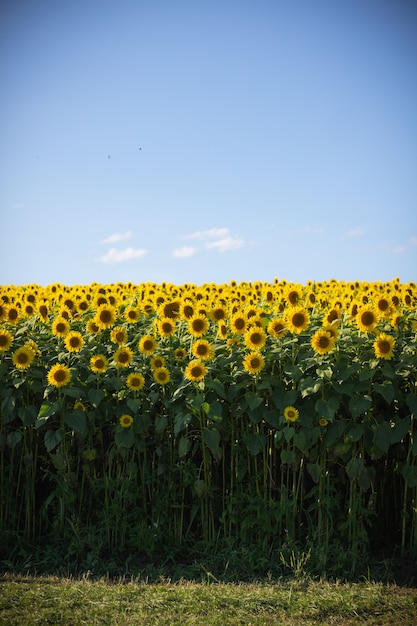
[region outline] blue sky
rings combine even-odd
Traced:
[[[4,0],[0,5],[0,208],[1,219],[0,284],[77,284],[123,282],[191,283],[272,280],[276,277],[295,282],[338,280],[387,281],[399,276],[403,282],[417,281],[417,2],[413,0],[117,0]]]

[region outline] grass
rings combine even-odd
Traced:
[[[251,625],[308,626],[395,626],[414,626],[417,622],[417,589],[369,582],[350,584],[320,582],[309,580],[237,584],[227,583],[201,583],[182,581],[175,583],[165,580],[151,584],[143,580],[92,580],[87,576],[77,580],[67,578],[23,576],[4,574],[0,579],[0,625],[113,626],[174,626],[178,625],[221,626]]]

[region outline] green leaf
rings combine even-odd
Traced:
[[[159,434],[160,434],[164,433],[168,425],[168,418],[165,416],[157,416],[154,423],[155,425],[155,432]]]
[[[134,441],[134,432],[132,427],[126,428],[118,427],[116,430],[115,437],[116,445],[120,448],[132,448]]]
[[[45,446],[48,452],[51,452],[55,447],[59,445],[63,438],[63,434],[62,430],[47,430],[44,437]]]
[[[322,380],[318,380],[311,377],[312,376],[307,376],[300,382],[299,389],[303,398],[316,393],[321,389],[323,382]]]
[[[372,404],[372,399],[368,396],[355,396],[349,400],[349,409],[352,416],[354,418],[358,417],[368,410]]]
[[[23,406],[19,407],[18,412],[19,417],[25,426],[33,425],[36,421],[37,417],[37,408],[33,405],[28,406]]]
[[[23,433],[19,431],[15,431],[8,433],[6,440],[7,445],[11,448],[13,448],[20,443],[23,437]]]
[[[178,448],[178,453],[180,458],[184,457],[189,451],[191,447],[191,443],[189,439],[186,437],[182,436],[179,441]]]
[[[365,467],[364,463],[364,459],[360,457],[353,457],[346,465],[346,472],[351,480],[358,479]]]
[[[256,456],[262,449],[265,446],[267,439],[266,435],[263,433],[247,433],[244,437],[244,442],[247,447],[249,452],[252,456]]]
[[[138,411],[141,405],[142,401],[138,398],[129,398],[126,403],[127,405],[134,414],[136,414]]]
[[[364,429],[362,425],[358,424],[355,424],[350,427],[349,428],[346,435],[346,441],[351,442],[356,442],[360,440],[364,433]]]
[[[391,444],[396,443],[404,439],[404,437],[410,432],[411,422],[410,417],[405,417],[407,418],[397,420],[394,425],[391,429]]]
[[[315,409],[316,413],[322,417],[324,417],[329,420],[333,419],[335,414],[339,407],[340,403],[340,399],[335,395],[329,397],[327,401],[323,399],[318,399],[315,404]]]
[[[185,414],[181,412],[175,415],[174,420],[174,436],[178,436],[179,433],[185,429],[187,425],[191,422],[192,418],[192,415],[188,413]]]
[[[35,423],[35,429],[42,427],[50,417],[60,412],[61,406],[59,401],[51,404],[49,403],[43,403],[39,410],[37,419]]]
[[[81,410],[76,409],[70,413],[66,412],[64,415],[64,420],[65,424],[75,431],[81,434],[85,434],[86,428],[86,423],[87,421],[85,412]]]
[[[416,418],[417,416],[417,395],[412,393],[408,393],[406,397],[406,401],[407,405],[412,413],[413,413]]]
[[[245,393],[245,398],[251,411],[255,410],[263,401],[263,398],[261,397],[257,394],[251,391],[249,391]]]
[[[320,464],[316,463],[307,463],[306,469],[315,483],[318,483],[322,474],[322,467]]]
[[[3,421],[6,423],[13,420],[14,416],[14,411],[16,402],[14,396],[8,394],[3,400],[1,404],[1,413]]]
[[[293,440],[294,440],[294,444],[299,450],[303,452],[307,450],[307,438],[305,433],[301,430],[297,432],[295,432]]]
[[[220,441],[220,433],[217,429],[213,428],[212,429],[203,431],[202,436],[203,441],[215,458],[221,458],[222,454],[222,450],[219,445]]]
[[[90,403],[96,408],[97,408],[103,399],[104,399],[105,395],[104,391],[100,389],[90,389],[87,394],[87,397]]]
[[[214,380],[207,379],[206,384],[207,389],[211,389],[211,390],[215,391],[217,396],[223,399],[227,399],[227,394],[224,387],[223,383],[216,379]]]
[[[292,464],[296,462],[296,454],[294,450],[287,450],[283,448],[280,453],[281,462],[284,464]]]
[[[391,442],[391,428],[389,422],[382,422],[376,426],[374,437],[374,443],[383,453],[387,453]]]
[[[298,397],[298,390],[294,389],[287,391],[281,388],[276,389],[272,395],[273,402],[279,411],[283,411],[286,406],[290,406],[294,405]]]
[[[295,430],[289,426],[285,426],[287,427],[284,427],[282,432],[283,432],[285,440],[288,442],[293,438]]]
[[[403,477],[408,487],[412,488],[417,486],[417,466],[412,465],[412,466],[408,465],[407,463],[403,463],[400,470]]]
[[[395,392],[394,387],[391,381],[386,381],[382,384],[378,383],[374,383],[373,388],[374,391],[382,396],[388,404],[391,404],[395,396]]]
[[[71,397],[77,399],[84,397],[84,393],[82,389],[77,388],[73,387],[66,387],[62,388],[63,395]]]

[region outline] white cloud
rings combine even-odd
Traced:
[[[128,231],[124,233],[116,233],[102,240],[101,243],[104,244],[114,243],[131,238],[132,234],[133,234],[132,231]]]
[[[395,254],[399,254],[404,252],[408,250],[411,247],[416,247],[417,245],[417,237],[415,236],[411,236],[408,241],[408,242],[402,245],[399,245],[393,248],[392,248],[391,252]]]
[[[185,258],[193,256],[197,253],[197,248],[190,246],[182,246],[182,247],[174,249],[172,253],[172,256],[176,258]]]
[[[105,264],[112,264],[130,260],[144,256],[148,250],[129,247],[124,249],[111,248],[105,255],[99,257],[99,261]]]
[[[202,231],[197,231],[188,235],[181,237],[184,239],[191,239],[204,240],[211,239],[215,238],[215,239],[227,237],[229,234],[229,228],[213,228],[208,230]]]
[[[230,250],[234,250],[240,248],[244,245],[245,241],[241,238],[236,236],[228,236],[221,239],[214,241],[206,242],[204,246],[208,249],[216,249],[220,252],[225,252]]]
[[[347,238],[351,238],[363,236],[365,232],[366,229],[363,227],[357,227],[347,232],[346,232],[344,236]]]

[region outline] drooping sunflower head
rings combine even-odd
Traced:
[[[140,353],[147,355],[154,353],[156,349],[158,344],[155,338],[151,335],[147,334],[140,339],[138,343],[138,349]]]
[[[129,366],[131,362],[133,357],[133,353],[131,349],[127,346],[120,346],[116,351],[113,357],[116,367],[124,368]]]
[[[165,367],[161,367],[154,370],[153,371],[153,377],[155,381],[162,385],[166,385],[170,380],[170,374],[169,370]]]
[[[299,412],[295,407],[291,406],[287,406],[284,410],[283,414],[285,419],[290,422],[296,422],[299,416]]]
[[[294,334],[299,334],[305,330],[308,326],[310,322],[310,317],[308,311],[302,307],[292,307],[287,310],[286,317],[286,323],[289,331]]]
[[[35,355],[32,349],[25,345],[25,346],[19,348],[13,353],[12,360],[15,367],[22,370],[29,368],[35,356]]]
[[[355,319],[358,327],[360,330],[367,333],[372,331],[376,326],[378,322],[378,317],[375,309],[371,306],[366,306],[359,309]]]
[[[66,348],[69,352],[79,352],[82,348],[84,344],[84,340],[80,332],[76,331],[70,331],[65,337],[64,343]]]
[[[93,356],[90,359],[90,369],[95,373],[99,373],[99,374],[107,372],[108,364],[107,358],[104,355],[98,354]]]
[[[318,354],[322,355],[333,350],[335,341],[334,337],[330,333],[325,330],[317,330],[311,339],[311,345],[314,351]]]
[[[133,417],[132,416],[128,414],[125,414],[121,416],[119,420],[119,423],[122,428],[127,428],[131,427],[134,421]]]
[[[214,349],[212,345],[207,340],[201,339],[194,342],[192,346],[192,353],[197,359],[206,360],[212,360],[214,357]]]
[[[47,375],[47,379],[49,384],[58,388],[68,385],[71,379],[71,370],[65,365],[59,363],[51,367]]]
[[[89,319],[86,325],[86,329],[89,334],[97,335],[100,331],[100,329],[99,327],[94,319]]]
[[[287,332],[285,321],[281,318],[273,318],[269,323],[267,328],[268,332],[271,336],[276,338],[284,336]]]
[[[260,372],[265,366],[265,360],[262,354],[258,352],[251,352],[245,356],[243,362],[243,366],[246,371],[252,374],[256,374]]]
[[[142,389],[145,383],[145,379],[143,375],[139,372],[133,372],[128,375],[126,382],[126,386],[131,390],[134,391],[138,391]]]
[[[4,329],[0,329],[0,351],[6,351],[9,349],[13,342],[13,337],[9,331],[8,330],[3,328]]]
[[[202,380],[206,375],[208,370],[206,366],[198,359],[194,359],[188,364],[185,370],[184,374],[186,379],[192,381],[197,382]]]
[[[266,334],[263,328],[257,326],[253,326],[255,327],[250,328],[245,332],[244,339],[245,345],[250,349],[255,350],[259,350],[265,345],[266,341]]]
[[[209,327],[209,322],[206,316],[202,314],[194,316],[188,321],[188,329],[191,335],[197,338],[201,337],[208,331]]]
[[[386,360],[391,360],[394,354],[395,340],[393,337],[385,333],[380,333],[377,337],[374,342],[374,350],[376,358],[382,358]]]

